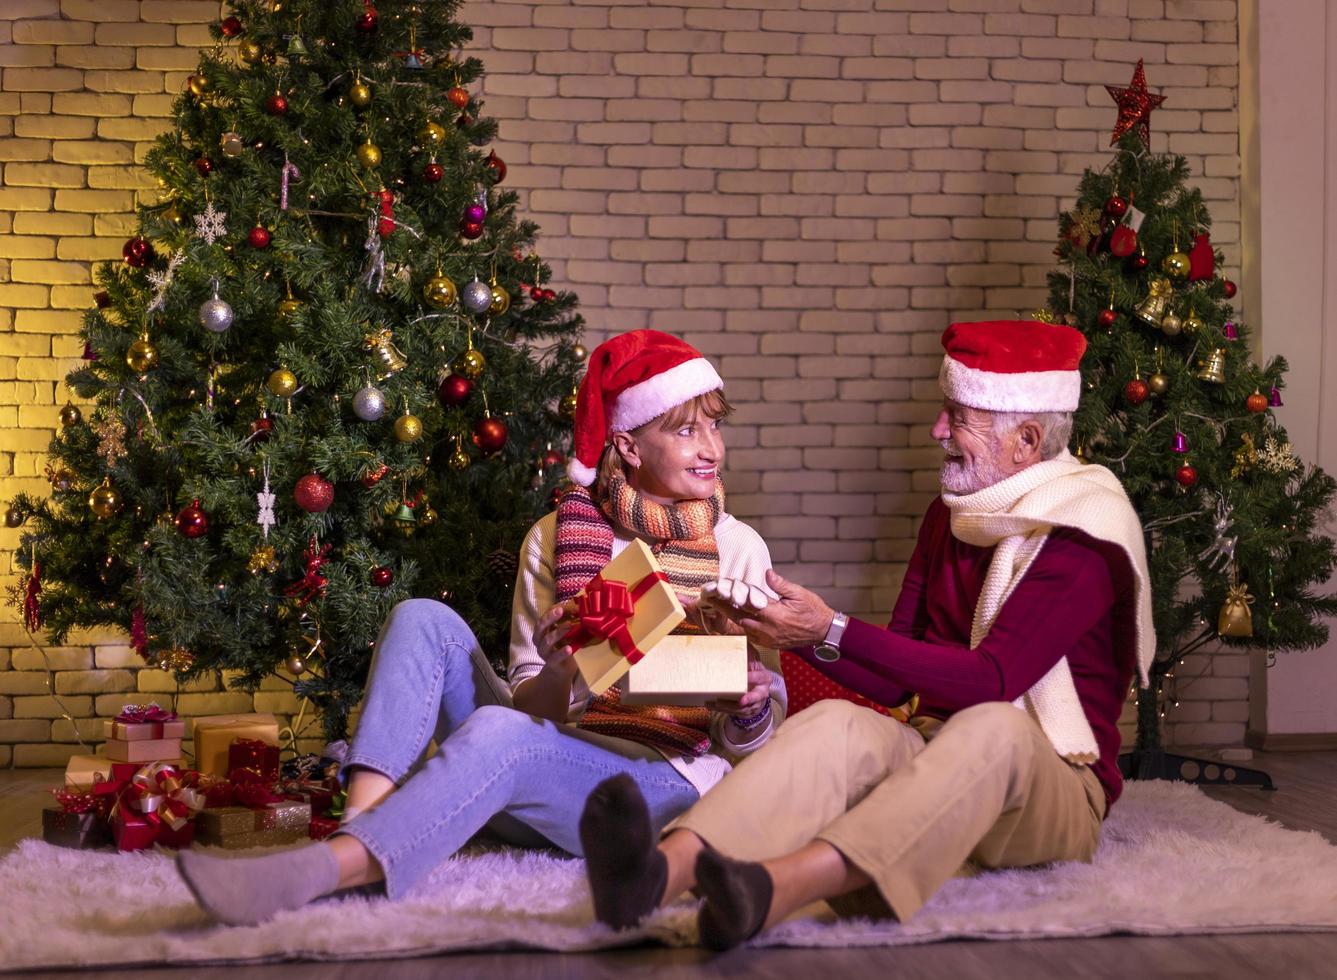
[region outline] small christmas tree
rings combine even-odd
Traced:
[[[1315,466],[1301,465],[1270,408],[1279,406],[1287,364],[1279,357],[1260,367],[1253,362],[1249,330],[1228,304],[1237,287],[1216,272],[1222,259],[1209,242],[1210,216],[1199,191],[1186,186],[1189,169],[1183,157],[1150,154],[1148,118],[1164,97],[1148,94],[1140,61],[1128,89],[1109,88],[1120,109],[1113,141],[1118,148],[1104,170],[1084,173],[1074,209],[1060,218],[1057,254],[1065,265],[1049,275],[1049,314],[1081,329],[1089,342],[1082,369],[1086,389],[1074,422],[1074,452],[1082,460],[1106,465],[1122,480],[1147,534],[1158,650],[1149,689],[1139,690],[1137,752],[1148,758],[1160,750],[1159,720],[1162,686],[1183,657],[1220,638],[1228,645],[1281,651],[1313,648],[1328,638],[1322,617],[1337,612],[1337,598],[1312,592],[1332,574],[1337,557],[1333,541],[1315,531],[1337,487],[1332,478]]]
[[[68,375],[67,386],[93,407],[70,407],[49,449],[52,499],[17,498],[8,519],[25,524],[18,559],[29,572],[18,588],[28,622],[58,642],[74,627],[122,627],[148,662],[189,675],[228,667],[245,689],[278,672],[323,710],[326,733],[339,736],[362,691],[372,642],[390,606],[413,595],[445,598],[473,627],[487,652],[504,656],[517,548],[526,527],[550,505],[582,360],[574,298],[543,285],[551,273],[532,251],[536,225],[518,219],[503,160],[483,149],[497,129],[472,91],[483,65],[458,53],[472,34],[453,19],[458,3],[354,0],[236,0],[175,106],[175,130],[158,139],[145,164],[163,188],[160,202],[139,209],[140,232],[124,245],[124,261],[97,268],[97,306],[85,317],[86,365]]]

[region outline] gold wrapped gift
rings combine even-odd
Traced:
[[[310,802],[283,801],[256,808],[238,807],[205,808],[196,817],[196,843],[235,849],[291,843],[307,838],[312,815]]]
[[[274,715],[266,713],[255,713],[212,716],[195,719],[194,726],[195,768],[206,774],[226,777],[228,773],[228,750],[234,740],[241,738],[257,739],[271,745],[279,745],[278,725]]]
[[[696,707],[715,699],[737,699],[747,692],[748,640],[743,636],[697,635],[669,635],[656,645],[653,653],[631,668],[627,676],[621,701],[625,704],[653,704]]]
[[[576,598],[578,613],[576,624],[563,640],[577,650],[574,655],[581,674],[592,694],[601,694],[620,679],[626,672],[685,619],[685,612],[648,546],[637,538],[606,565]]]

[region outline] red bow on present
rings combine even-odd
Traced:
[[[151,763],[138,770],[129,778],[116,778],[95,784],[92,794],[112,801],[108,811],[108,816],[114,816],[119,808],[140,815],[151,826],[166,825],[173,830],[181,829],[204,805],[204,797],[193,785],[192,773],[182,774],[176,767],[161,763]]]
[[[594,640],[608,640],[630,664],[635,664],[645,656],[635,643],[630,633],[629,626],[635,610],[635,604],[659,581],[668,582],[667,576],[661,572],[655,572],[646,576],[630,589],[626,583],[604,580],[601,574],[596,574],[576,600],[579,623],[560,642],[578,650]]]
[[[176,713],[163,708],[155,702],[151,702],[145,705],[138,705],[132,704],[124,706],[115,720],[119,722],[131,724],[150,723],[159,723],[177,720]]]
[[[304,554],[305,574],[303,579],[288,586],[285,590],[285,596],[298,598],[297,607],[303,607],[317,597],[323,598],[328,585],[328,579],[319,573],[331,548],[328,543],[317,551],[317,541],[313,535]]]

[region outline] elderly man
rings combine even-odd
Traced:
[[[855,893],[872,900],[872,910],[906,920],[969,859],[991,869],[1093,857],[1102,820],[1120,791],[1117,720],[1135,668],[1144,676],[1155,648],[1142,528],[1117,479],[1105,468],[1081,465],[1065,449],[1081,390],[1079,364],[1086,342],[1076,329],[1033,322],[954,323],[944,334],[943,407],[931,432],[947,453],[941,469],[942,495],[928,507],[889,627],[885,629],[835,612],[815,594],[768,572],[768,584],[780,599],[761,608],[725,610],[760,645],[793,649],[835,680],[888,706],[911,702],[909,724],[847,702],[825,701],[803,712],[675,823],[657,846],[648,815],[631,782],[619,776],[598,786],[587,802],[581,828],[596,914],[609,925],[626,925],[694,885],[705,898],[699,914],[702,942],[716,950],[735,946],[814,899],[854,908]]]

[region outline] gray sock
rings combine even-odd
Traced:
[[[338,888],[339,866],[332,849],[323,843],[314,843],[286,851],[253,857],[233,857],[192,850],[181,850],[176,857],[178,870],[199,904],[218,922],[233,925],[250,925],[265,921],[281,911],[297,908]]]

